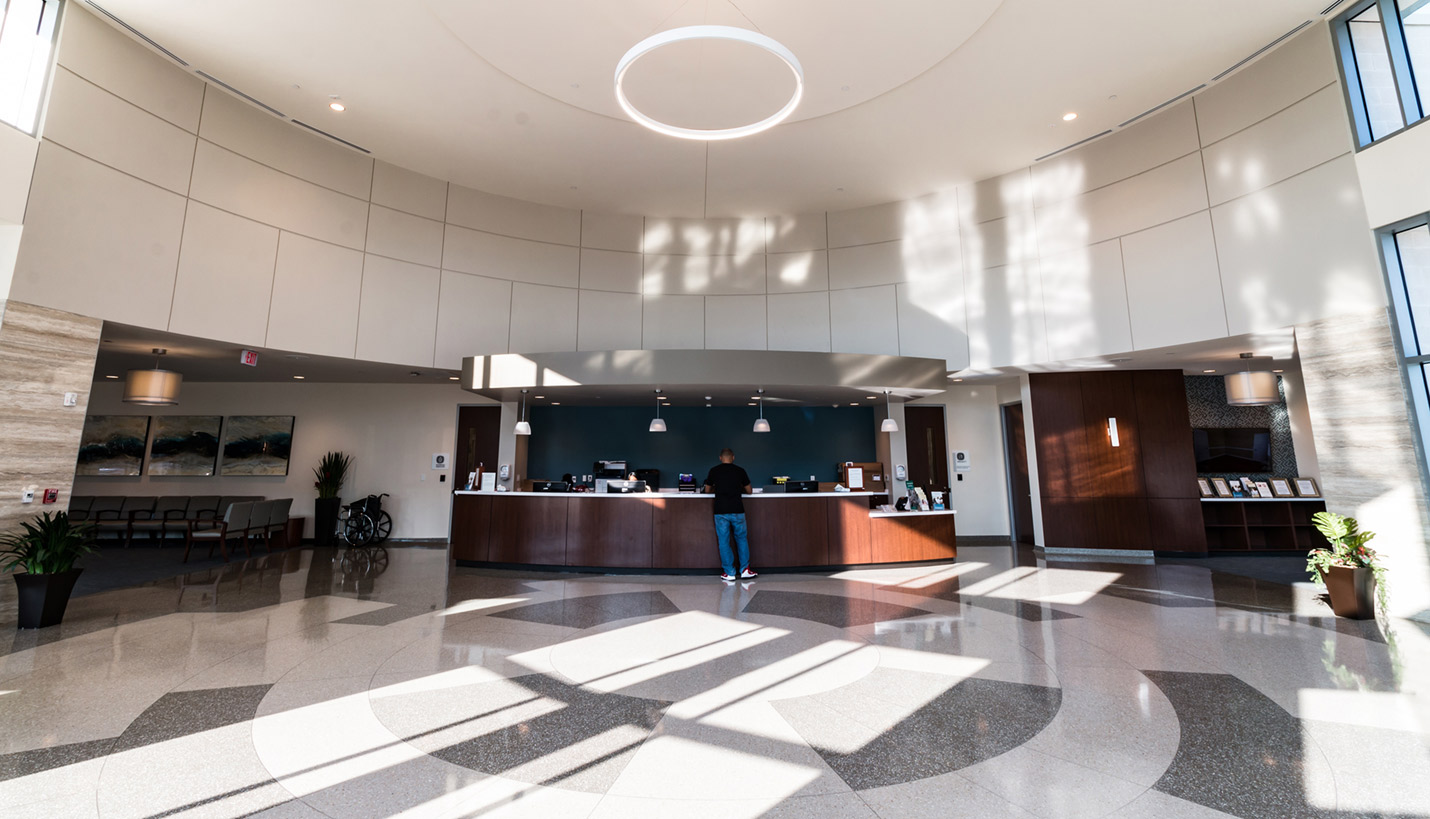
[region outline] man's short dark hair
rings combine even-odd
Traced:
[[[734,454],[733,450],[729,448],[723,448],[720,453],[720,457],[729,456],[733,458]]]

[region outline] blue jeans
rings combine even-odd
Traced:
[[[725,574],[734,576],[738,574],[730,544],[730,536],[733,529],[739,556],[739,571],[749,567],[749,550],[747,536],[746,516],[742,513],[735,514],[714,514],[715,525],[722,568]]]

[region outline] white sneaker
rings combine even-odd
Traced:
[[[721,572],[720,577],[723,581],[730,582],[735,582],[736,578],[737,577]]]
[[[740,579],[752,579],[758,577],[758,574],[751,569],[747,567],[739,574]]]

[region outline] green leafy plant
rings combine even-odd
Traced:
[[[1324,587],[1323,574],[1332,566],[1351,568],[1366,568],[1372,571],[1377,586],[1377,598],[1382,611],[1387,610],[1387,586],[1384,567],[1378,564],[1378,554],[1366,545],[1376,534],[1372,532],[1361,531],[1355,518],[1330,512],[1319,512],[1312,516],[1313,523],[1329,543],[1331,548],[1313,550],[1308,555],[1307,570],[1316,584]]]
[[[338,497],[352,463],[353,457],[339,452],[335,451],[328,453],[321,458],[318,466],[313,470],[317,479],[314,485],[318,492],[319,498],[333,498]]]
[[[69,571],[79,556],[94,551],[90,544],[93,528],[90,523],[71,520],[66,512],[51,513],[47,512],[30,522],[21,522],[19,531],[0,535],[0,566],[9,572],[21,568],[31,574],[55,574]]]

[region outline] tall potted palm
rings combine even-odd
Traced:
[[[1312,518],[1314,525],[1327,540],[1331,548],[1314,550],[1309,553],[1307,567],[1316,583],[1327,588],[1334,614],[1352,619],[1369,619],[1375,617],[1375,599],[1379,599],[1382,609],[1386,608],[1387,587],[1382,566],[1377,561],[1377,554],[1365,544],[1376,536],[1373,532],[1361,531],[1355,518],[1329,512],[1317,512]]]
[[[324,546],[333,544],[337,519],[341,504],[340,492],[352,463],[352,457],[335,450],[323,456],[314,471],[316,479],[314,485],[318,492],[318,497],[315,502],[314,515],[315,523],[314,538],[315,544]]]
[[[20,523],[20,530],[0,535],[0,567],[7,571],[25,570],[14,574],[18,595],[19,629],[43,628],[61,623],[75,584],[82,570],[74,567],[75,561],[82,555],[91,551],[92,524],[71,520],[65,511],[52,514],[47,512],[31,521]]]

